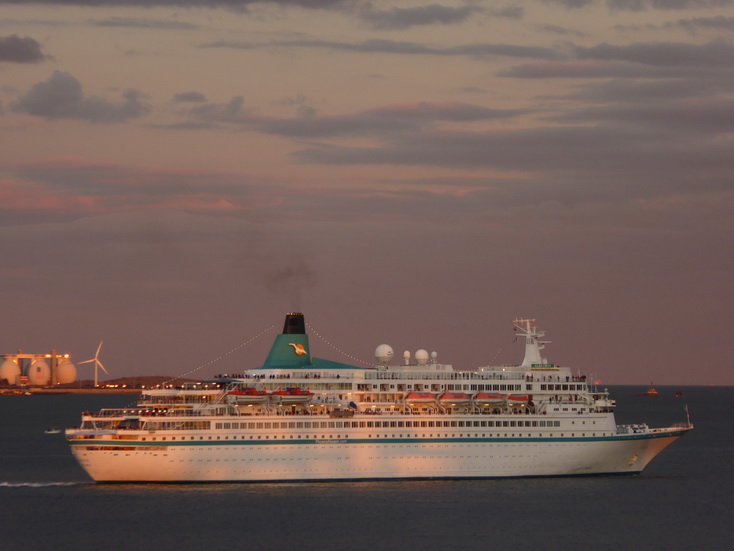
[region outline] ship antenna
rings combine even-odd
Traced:
[[[536,327],[532,325],[536,319],[516,319],[513,323],[515,331],[520,331],[520,336],[524,336],[526,340],[525,355],[521,367],[530,367],[534,365],[545,364],[545,360],[541,357],[540,352],[549,341],[539,341],[538,339],[545,336],[545,331],[538,331]]]

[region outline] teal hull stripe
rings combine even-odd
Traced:
[[[151,441],[111,440],[75,440],[69,441],[71,446],[88,447],[107,446],[126,447],[197,446],[243,446],[261,445],[280,446],[285,445],[372,444],[463,444],[490,443],[557,443],[604,442],[642,440],[657,438],[680,437],[686,430],[667,433],[640,434],[594,437],[540,437],[444,438],[379,438],[366,439],[344,438],[316,439],[233,440],[161,440]]]

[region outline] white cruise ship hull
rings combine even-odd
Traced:
[[[654,457],[689,429],[675,428],[640,434],[593,437],[534,437],[530,434],[486,437],[464,434],[434,437],[388,435],[378,439],[367,435],[315,434],[308,439],[294,440],[289,438],[261,440],[240,439],[224,441],[224,435],[187,440],[178,433],[178,441],[164,440],[160,432],[155,442],[108,440],[72,440],[73,453],[92,479],[101,482],[182,482],[261,481],[459,478],[528,477],[639,473]]]
[[[545,361],[539,353],[547,342],[529,319],[513,321],[515,333],[526,339],[525,359],[518,366],[486,366],[473,371],[457,371],[422,349],[416,352],[416,364],[410,364],[410,352],[403,356],[407,365],[387,365],[394,353],[388,345],[379,345],[374,356],[379,364],[367,368],[311,357],[304,317],[299,313],[288,313],[282,334],[277,335],[264,364],[239,375],[143,391],[136,407],[106,409],[83,413],[81,427],[65,431],[74,455],[92,479],[102,482],[312,481],[329,480],[530,477],[639,473],[661,451],[693,427],[689,424],[654,430],[643,424],[617,426],[613,412],[616,405],[606,391],[592,390],[583,375]]]

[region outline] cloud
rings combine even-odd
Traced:
[[[199,28],[199,25],[192,24],[178,21],[160,20],[141,18],[110,17],[102,20],[91,20],[91,25],[99,27],[109,27],[132,28],[159,30],[193,30]]]
[[[696,44],[669,42],[634,43],[629,45],[619,46],[604,43],[589,48],[577,46],[573,48],[574,52],[579,59],[592,59],[601,60],[624,61],[659,67],[701,67],[730,68],[734,66],[734,45],[724,40],[716,40],[705,44]]]
[[[112,123],[121,122],[139,117],[147,112],[148,108],[143,102],[141,93],[134,90],[129,90],[123,93],[123,102],[114,104],[100,98],[85,96],[80,82],[68,72],[55,71],[49,80],[36,84],[24,95],[19,98],[12,106],[14,111],[40,117],[51,120],[60,119],[75,119],[98,123]]]
[[[206,96],[202,93],[195,91],[185,92],[176,94],[173,98],[173,102],[187,102],[198,103],[206,101]]]
[[[275,47],[298,48],[314,48],[361,53],[377,53],[407,55],[464,56],[483,58],[498,56],[543,59],[564,59],[567,55],[552,48],[496,43],[476,43],[444,48],[435,48],[412,42],[377,39],[368,40],[358,43],[341,42],[310,39],[275,41],[261,44],[252,42],[232,41],[220,41],[202,44],[201,48],[257,49]]]
[[[28,37],[22,38],[16,35],[9,35],[11,36],[0,37],[0,63],[4,62],[19,63],[37,63],[45,60],[47,57],[42,51],[40,44],[35,39]]]
[[[582,108],[571,113],[554,117],[555,120],[567,123],[576,123],[592,121],[596,123],[603,121],[617,125],[622,123],[628,126],[640,126],[650,132],[656,129],[668,132],[676,132],[683,133],[691,140],[696,134],[711,137],[721,134],[734,134],[734,118],[730,117],[734,109],[734,100],[705,98],[698,101],[691,101],[688,97],[679,100],[663,101],[652,101]]]
[[[148,127],[169,130],[176,130],[189,131],[219,129],[234,125],[239,127],[256,123],[264,118],[254,116],[254,109],[246,108],[243,96],[234,96],[229,101],[224,103],[208,102],[204,94],[194,91],[175,94],[172,102],[180,106],[176,114],[188,119],[187,121],[168,124],[152,124]]]
[[[678,193],[731,192],[730,183],[734,177],[731,148],[726,140],[717,140],[713,134],[700,131],[690,134],[680,132],[680,125],[657,123],[664,121],[665,113],[659,111],[652,125],[638,125],[634,120],[634,113],[629,113],[627,121],[613,121],[613,115],[583,118],[584,125],[550,126],[499,131],[434,131],[409,134],[393,134],[377,145],[369,147],[321,146],[312,145],[301,150],[297,158],[303,162],[342,165],[434,166],[447,169],[500,171],[514,173],[520,181],[535,182],[537,193],[574,203],[607,197],[652,196],[675,189]],[[708,121],[713,121],[717,113],[726,113],[727,105],[722,105],[706,115]]]
[[[134,7],[166,6],[183,7],[228,8],[235,9],[243,9],[253,4],[266,3],[277,5],[299,7],[307,9],[321,9],[338,7],[345,4],[349,4],[351,0],[0,0],[0,5],[5,4],[43,4],[57,6],[74,6],[107,7],[113,6]]]
[[[607,5],[611,11],[632,11],[636,12],[648,10],[676,10],[695,9],[720,8],[733,5],[734,0],[607,0]]]
[[[485,10],[476,6],[468,5],[460,7],[452,7],[435,4],[409,8],[395,8],[384,10],[380,10],[369,7],[359,12],[359,18],[367,23],[373,28],[383,30],[403,30],[414,26],[435,25],[449,25],[462,23],[475,14]]]
[[[615,79],[579,84],[576,88],[579,92],[564,96],[580,105],[586,105],[590,103],[632,103],[640,105],[658,104],[662,101],[721,97],[734,91],[734,75],[728,79],[659,79],[655,80],[643,79]]]
[[[503,77],[537,79],[552,79],[559,78],[582,79],[618,78],[635,79],[676,79],[685,78],[709,80],[730,80],[734,75],[734,71],[722,68],[701,66],[686,66],[682,67],[666,66],[650,66],[637,63],[599,60],[593,60],[577,61],[542,62],[520,65],[498,71],[497,75]]]
[[[615,45],[604,43],[591,47],[567,46],[577,59],[573,60],[546,61],[516,66],[498,72],[498,76],[522,78],[681,78],[730,79],[734,73],[734,46],[725,40],[715,40],[704,44],[694,44],[675,42],[659,42],[637,43],[626,45]]]
[[[236,96],[226,103],[208,103],[189,108],[188,114],[197,120],[214,123],[243,123],[250,122],[249,112],[244,105],[244,98],[241,96]]]
[[[734,17],[727,17],[719,15],[719,16],[708,18],[703,18],[681,19],[675,25],[683,28],[691,32],[695,32],[699,30],[707,30],[711,29],[716,30],[720,30],[734,32]]]
[[[546,4],[553,5],[557,5],[563,7],[567,9],[578,9],[587,7],[596,3],[596,0],[541,0]]]
[[[499,110],[458,102],[435,103],[427,102],[395,104],[348,115],[325,117],[312,116],[293,119],[265,120],[260,125],[260,129],[267,133],[300,138],[320,138],[350,135],[383,135],[387,133],[414,131],[437,122],[467,122],[493,120],[511,118],[525,112],[524,110]]]
[[[513,5],[509,5],[503,8],[490,9],[491,16],[502,18],[515,19],[521,19],[524,17],[525,11],[524,7]]]
[[[0,182],[0,214],[5,224],[31,222],[41,215],[55,220],[74,219],[95,214],[136,210],[175,210],[204,213],[245,213],[254,205],[264,206],[269,200],[268,182],[264,179],[254,180],[247,175],[213,171],[198,171],[173,168],[143,168],[77,158],[66,158],[1,166],[4,177]]]

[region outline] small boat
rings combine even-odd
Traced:
[[[439,403],[444,406],[453,407],[468,405],[471,401],[471,396],[465,393],[461,392],[444,392],[439,398]]]
[[[315,394],[308,389],[304,390],[298,387],[291,387],[284,390],[280,389],[275,391],[270,395],[274,403],[278,403],[284,405],[291,405],[308,404],[312,399]]]
[[[269,400],[269,394],[264,390],[258,390],[252,387],[245,387],[231,391],[227,393],[229,403],[240,404],[249,404],[264,403]]]
[[[678,398],[679,398],[683,396],[683,392],[682,391],[678,391],[675,393],[675,397]]]
[[[648,389],[643,395],[643,396],[648,397],[653,397],[658,396],[658,392],[654,387],[652,382],[651,381],[651,385]]]
[[[46,434],[50,434],[48,435],[55,434],[59,434],[63,431],[61,429],[53,428],[55,427],[50,427],[43,432]]]
[[[424,404],[431,404],[436,402],[436,398],[434,394],[430,392],[409,392],[405,397],[405,403],[410,407],[418,406]]]
[[[473,401],[475,405],[482,406],[500,406],[504,405],[505,401],[504,396],[498,393],[479,392],[473,397]]]
[[[529,402],[529,396],[525,395],[509,395],[507,401],[508,401],[508,405],[513,406],[527,406]]]

